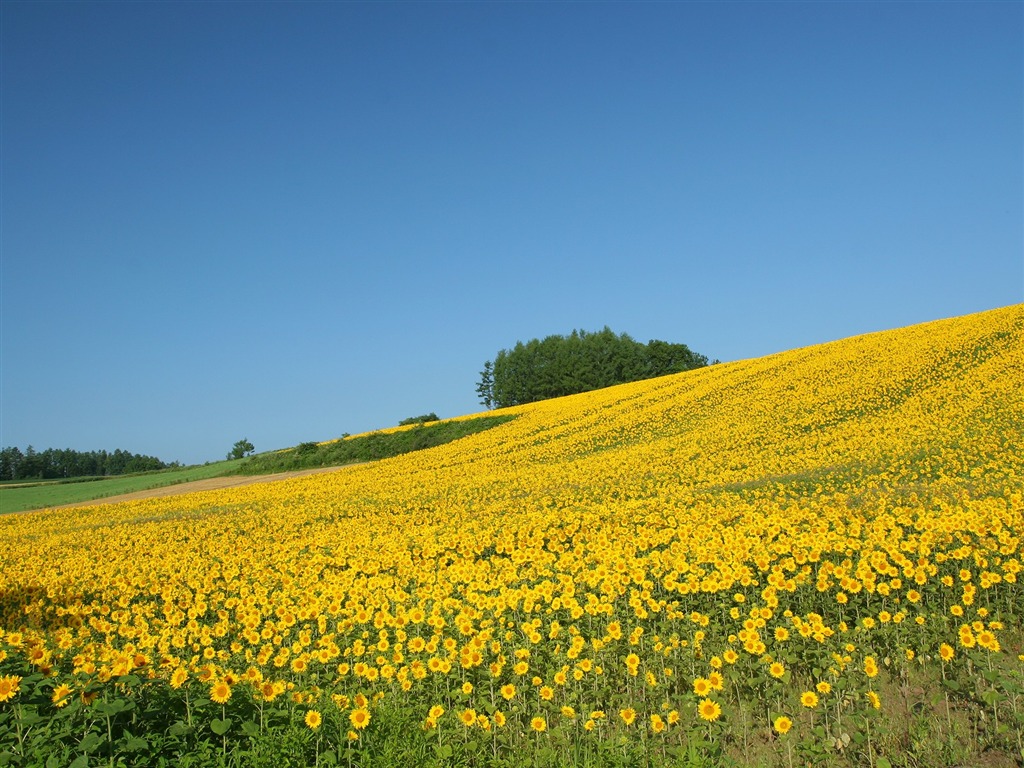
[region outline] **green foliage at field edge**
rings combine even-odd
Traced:
[[[439,446],[494,427],[513,419],[514,415],[495,415],[470,419],[442,421],[416,424],[409,429],[364,434],[326,443],[307,442],[286,450],[261,454],[251,458],[237,468],[237,474],[256,475],[333,466],[384,459],[415,451]]]

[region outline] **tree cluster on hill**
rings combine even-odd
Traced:
[[[439,421],[439,417],[433,412],[430,413],[403,419],[399,422],[399,426],[405,426]]]
[[[155,457],[140,455],[118,449],[112,452],[102,451],[81,452],[68,449],[49,449],[37,451],[29,445],[23,453],[18,447],[6,447],[0,450],[0,480],[55,479],[78,477],[119,475],[178,466],[177,462],[168,464]]]
[[[513,349],[499,351],[494,361],[486,362],[476,389],[480,402],[488,408],[502,408],[680,372],[706,366],[709,362],[706,356],[693,352],[684,344],[653,340],[645,344],[636,341],[626,334],[616,334],[607,327],[597,332],[574,330],[569,336],[551,335],[542,340],[533,339],[525,343],[518,341]]]

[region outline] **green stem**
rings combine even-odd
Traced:
[[[20,755],[24,756],[24,734],[21,723],[22,717],[22,711],[21,704],[17,703],[15,706],[15,723]]]
[[[874,768],[873,751],[871,740],[870,725],[870,720],[865,721],[865,725],[867,733],[867,741],[869,760],[869,767]]]

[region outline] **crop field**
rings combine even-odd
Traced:
[[[97,478],[74,478],[68,481],[52,480],[0,484],[0,514],[92,501],[99,503],[101,498],[220,477],[234,472],[242,461],[234,460],[179,469],[168,469],[136,474]]]
[[[445,445],[327,474],[221,491],[0,517],[0,765],[691,766],[1015,766],[1024,760],[1024,602],[1019,584],[1024,526],[1024,304],[495,412],[515,419]]]

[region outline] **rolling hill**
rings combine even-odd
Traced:
[[[933,765],[976,759],[984,748],[990,765],[1013,765],[1022,740],[1021,543],[1024,519],[1024,304],[513,408],[511,421],[443,446],[326,474],[263,485],[71,510],[44,511],[0,518],[0,675],[28,676],[43,666],[53,675],[24,695],[53,716],[46,680],[67,680],[70,688],[111,693],[112,680],[132,676],[117,695],[140,709],[158,698],[164,712],[180,712],[185,690],[216,702],[224,687],[237,693],[205,715],[254,723],[245,745],[304,732],[306,748],[383,764],[614,764],[612,759],[782,765],[796,757],[827,765],[897,764],[902,754]],[[181,743],[199,749],[200,731],[182,731]],[[148,729],[169,727],[154,711]],[[15,743],[0,729],[0,749]],[[281,712],[268,726],[263,709]]]

